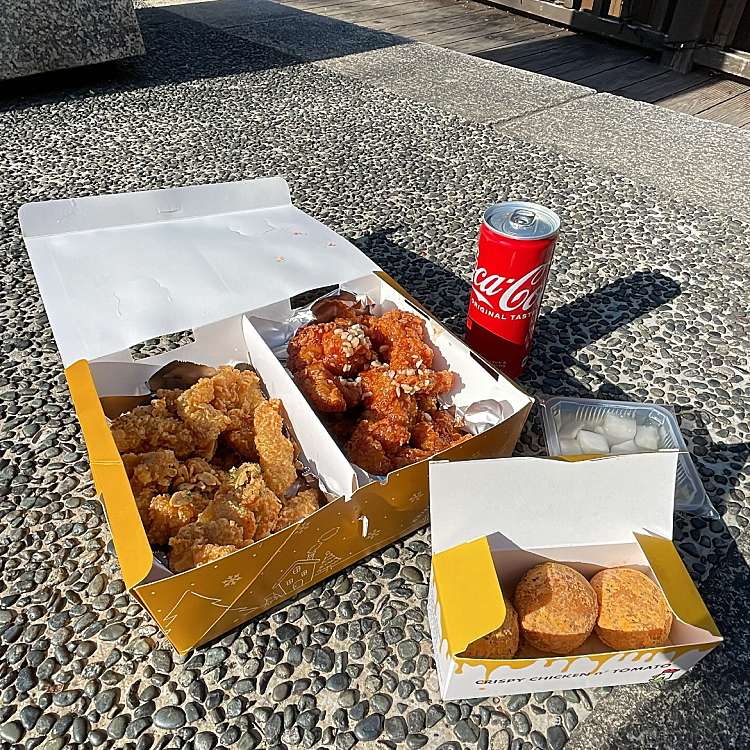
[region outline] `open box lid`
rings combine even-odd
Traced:
[[[275,178],[30,203],[19,208],[19,219],[31,262],[64,366],[84,358],[90,360],[122,350],[153,337],[211,323],[319,287],[334,284],[343,279],[356,278],[378,269],[377,265],[345,239],[292,205],[286,180]]]
[[[431,462],[430,467],[430,503],[433,555],[464,543],[498,532],[512,545],[530,550],[553,547],[632,543],[634,532],[643,532],[668,539],[672,538],[674,491],[678,451],[613,456],[574,461],[549,458],[520,457],[458,462]]]

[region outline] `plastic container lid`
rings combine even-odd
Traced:
[[[637,426],[651,425],[657,429],[659,450],[681,450],[677,466],[675,493],[675,510],[689,514],[718,519],[718,513],[708,498],[692,461],[674,414],[662,405],[631,402],[561,397],[553,397],[540,402],[548,451],[551,456],[566,455],[561,444],[561,432],[578,428],[594,431],[602,426],[606,415],[611,414],[635,420]],[[632,452],[650,452],[636,447]]]

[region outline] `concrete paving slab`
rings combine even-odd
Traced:
[[[263,44],[268,44],[305,59],[319,61],[329,70],[379,86],[399,95],[460,115],[476,122],[508,121],[594,93],[593,89],[552,79],[438,47],[414,42],[398,36],[375,31],[349,23],[301,14],[263,23],[233,28],[230,32]]]
[[[576,99],[551,109],[498,125],[500,129],[530,141],[542,144],[597,167],[607,168],[685,200],[705,205],[708,209],[725,211],[744,220],[750,220],[750,131],[699,119],[649,104],[630,100],[608,94]]]
[[[219,28],[235,26],[243,24],[259,22],[291,15],[300,14],[296,9],[266,0],[194,0],[186,2],[185,0],[168,0],[161,5],[168,5],[169,10],[191,20],[201,22]]]
[[[136,19],[132,0],[110,0],[106,3],[99,0],[3,0],[0,4],[0,80],[9,79],[115,60],[144,53],[143,39]]]
[[[412,43],[407,38],[315,14],[297,11],[292,15],[260,23],[254,21],[227,29],[228,32],[249,40],[254,43],[269,46],[306,61],[322,61],[339,58],[368,51]]]

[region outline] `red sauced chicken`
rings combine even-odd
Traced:
[[[452,371],[432,369],[434,351],[425,340],[424,320],[415,314],[395,309],[377,317],[339,300],[328,300],[329,321],[312,323],[299,328],[288,344],[288,366],[300,388],[345,451],[351,462],[373,474],[382,475],[428,457],[469,438],[462,430],[462,423],[439,405],[437,396],[452,390],[456,376]]]

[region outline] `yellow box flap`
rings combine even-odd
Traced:
[[[443,635],[447,640],[450,653],[455,655],[464,651],[469,644],[496,629],[504,622],[506,609],[487,540],[483,537],[435,554],[432,561],[434,582],[440,604]]]
[[[130,588],[143,580],[151,570],[153,563],[153,555],[140,518],[126,473],[100,403],[88,364],[84,359],[66,368],[65,373],[88,451],[92,475],[97,490],[102,497],[125,585]]]
[[[716,637],[721,637],[715,622],[708,611],[679,554],[672,541],[649,535],[637,534],[635,535],[662,587],[672,609],[679,619],[690,625],[706,630]]]

